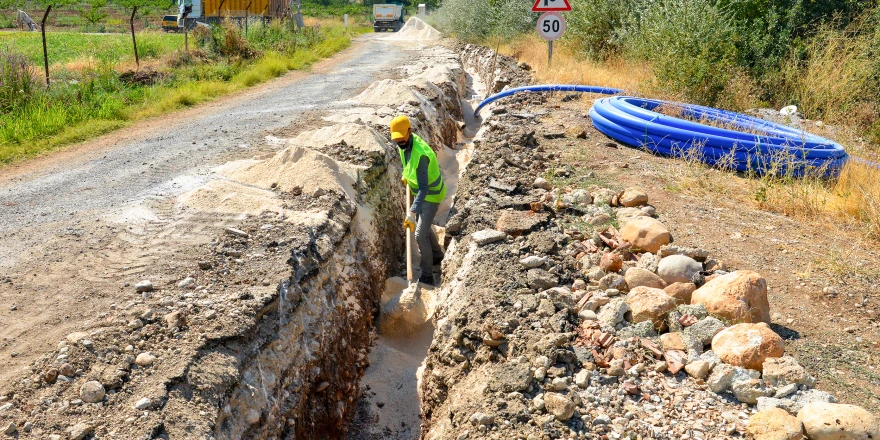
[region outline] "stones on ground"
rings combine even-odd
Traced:
[[[585,389],[589,387],[590,378],[589,371],[585,369],[583,369],[574,375],[574,382],[580,389]]]
[[[530,210],[528,211],[503,211],[496,222],[495,229],[504,233],[517,236],[531,230],[541,223],[547,220],[549,214],[542,212],[534,212]]]
[[[528,269],[539,267],[547,263],[548,259],[547,257],[529,256],[520,260],[520,264],[524,267]]]
[[[657,336],[656,330],[652,322],[648,321],[643,321],[630,326],[627,326],[617,331],[617,336],[623,339],[635,337],[640,338],[652,338]]]
[[[627,290],[628,288],[624,277],[616,273],[609,273],[603,276],[599,280],[599,289],[604,290],[615,289],[619,291]]]
[[[612,252],[603,254],[600,261],[600,267],[603,271],[607,273],[612,272],[617,272],[621,270],[623,263],[619,255]]]
[[[710,368],[710,364],[706,361],[701,360],[687,364],[685,367],[686,372],[692,377],[699,379],[704,379],[708,375]]]
[[[57,369],[53,368],[45,372],[43,376],[43,381],[47,383],[51,383],[55,381],[59,375],[59,371]]]
[[[753,378],[745,380],[738,380],[735,376],[731,389],[736,399],[744,403],[755,405],[760,397],[768,397],[773,394],[772,390],[767,388],[761,379],[757,378]]]
[[[135,289],[137,293],[150,292],[154,290],[153,283],[149,280],[143,280],[135,285]]]
[[[624,276],[627,286],[631,289],[641,286],[660,289],[667,287],[666,283],[656,274],[646,269],[639,267],[634,267],[627,270]]]
[[[187,289],[194,288],[195,286],[195,279],[191,277],[188,277],[178,283],[178,287],[180,288]]]
[[[663,288],[666,293],[674,298],[678,304],[691,304],[692,293],[696,290],[696,285],[690,282],[683,283],[681,282],[675,282]]]
[[[676,308],[675,300],[660,289],[641,286],[632,289],[626,299],[626,302],[632,312],[632,318],[635,323],[646,321],[651,322],[657,330],[662,330],[665,326],[665,319],[668,312]]]
[[[736,373],[734,367],[726,364],[721,364],[713,368],[711,374],[707,380],[707,384],[712,392],[718,394],[727,391],[731,388]]]
[[[530,269],[527,273],[527,277],[529,285],[531,288],[539,290],[546,290],[557,286],[559,281],[558,276],[542,269]]]
[[[657,274],[662,280],[668,284],[677,283],[688,283],[692,281],[695,275],[699,273],[702,269],[702,265],[693,259],[683,255],[672,255],[661,259],[658,265]]]
[[[545,393],[543,399],[546,410],[558,420],[563,421],[570,419],[574,413],[575,407],[574,403],[569,398],[564,395],[552,392],[548,393]]]
[[[9,424],[5,426],[3,431],[4,433],[5,434],[10,436],[14,434],[17,430],[17,426],[12,422],[9,423]]]
[[[582,320],[587,321],[596,321],[598,320],[598,316],[594,311],[586,309],[579,311],[578,315]]]
[[[725,363],[750,369],[761,371],[765,360],[769,358],[780,357],[784,354],[784,343],[781,337],[774,332],[766,323],[761,322],[757,324],[750,324],[746,323],[734,325],[719,332],[712,340],[712,350]]]
[[[198,263],[198,265],[199,269],[204,270],[210,270],[213,266],[213,264],[209,261],[202,261]]]
[[[648,196],[645,191],[640,188],[633,187],[631,188],[627,188],[618,195],[618,203],[625,207],[635,207],[645,205],[648,203]]]
[[[152,404],[152,403],[150,399],[146,397],[139,399],[136,403],[135,402],[134,408],[140,410],[145,410],[149,408]]]
[[[62,364],[58,371],[60,375],[70,377],[74,376],[76,370],[72,365],[68,363],[63,363],[65,364]]]
[[[84,402],[91,403],[96,403],[102,401],[105,395],[105,390],[102,384],[97,381],[88,381],[81,386],[80,391],[80,397]]]
[[[472,235],[473,240],[480,246],[482,246],[506,239],[508,234],[504,232],[495,230],[488,229],[475,232]]]
[[[75,332],[67,335],[66,340],[71,343],[77,343],[81,340],[89,337],[89,334],[84,332]]]
[[[83,439],[92,432],[93,428],[90,424],[86,423],[78,423],[71,427],[68,431],[70,435],[70,440],[81,440]]]
[[[671,235],[668,229],[659,221],[649,217],[636,217],[627,221],[620,231],[621,238],[632,244],[634,249],[641,250],[645,252],[656,253],[662,246],[671,242]]]
[[[698,321],[694,324],[684,329],[684,333],[697,339],[704,345],[709,345],[716,334],[725,328],[725,324],[716,318],[711,316],[709,316]]]
[[[797,417],[803,424],[804,431],[810,440],[871,440],[880,438],[880,429],[877,418],[863,408],[853,405],[816,402],[808,404],[799,411]]]
[[[230,227],[226,227],[224,231],[229,235],[241,238],[248,238],[249,234],[241,230],[234,228]],[[319,197],[321,196],[316,196]]]
[[[755,440],[799,440],[803,438],[803,426],[800,420],[781,409],[775,408],[761,411],[750,417],[747,432],[754,437]]]
[[[812,388],[815,384],[816,380],[806,372],[805,368],[800,365],[797,360],[790,356],[781,356],[783,357],[767,358],[763,364],[763,378],[767,384],[778,388],[789,384],[802,385]]]
[[[691,304],[703,304],[709,312],[735,323],[754,323],[761,322],[770,323],[770,309],[767,297],[767,284],[765,279],[755,272],[743,270],[723,275],[710,281],[692,293]]]
[[[664,350],[679,350],[685,352],[690,352],[691,350],[702,351],[702,344],[699,340],[681,332],[672,332],[660,335],[660,342]]]
[[[687,363],[687,354],[680,350],[666,350],[663,355],[668,367],[669,372],[674,375],[681,371]]]
[[[175,311],[165,315],[164,320],[168,328],[172,329],[182,327],[186,324],[186,320],[184,314],[180,311]]]
[[[624,299],[618,299],[608,303],[607,305],[601,308],[598,314],[598,320],[601,325],[612,328],[621,323],[625,320],[626,313],[631,312],[629,307]]]
[[[152,365],[158,358],[150,353],[140,353],[135,360],[135,364],[139,366],[144,367]]]
[[[534,181],[532,186],[535,188],[547,190],[547,191],[551,190],[551,186],[549,182],[545,179],[540,177],[537,177]]]
[[[486,413],[476,412],[469,419],[470,423],[475,426],[483,425],[487,426],[491,425],[495,423],[495,419],[493,416],[485,414]]]

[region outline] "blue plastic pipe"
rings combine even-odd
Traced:
[[[762,119],[720,109],[689,104],[672,103],[689,120],[665,115],[654,111],[669,102],[625,96],[616,96],[597,100],[589,112],[594,126],[602,133],[628,146],[646,149],[656,154],[673,157],[694,157],[710,165],[717,165],[743,172],[748,171],[762,174],[770,171],[798,176],[811,172],[819,172],[835,177],[849,158],[843,147],[834,141],[797,129]],[[475,114],[487,104],[519,92],[535,92],[562,91],[607,94],[620,94],[620,90],[611,88],[571,85],[538,85],[511,89],[492,96],[480,103]],[[692,120],[711,122],[726,128],[694,122]],[[877,164],[860,159],[854,159],[872,166]]]

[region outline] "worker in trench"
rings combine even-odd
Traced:
[[[434,285],[433,274],[433,265],[442,261],[444,253],[432,228],[432,223],[447,192],[436,155],[429,145],[412,131],[411,123],[407,116],[401,115],[394,118],[390,125],[391,139],[398,144],[398,149],[403,167],[402,181],[415,196],[412,204],[408,209],[404,225],[404,230],[414,230],[421,257],[419,264],[413,264],[414,269],[413,277],[426,284]],[[417,265],[420,270],[414,270]]]

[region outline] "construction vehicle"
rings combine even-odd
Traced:
[[[264,20],[282,17],[290,11],[289,0],[178,0],[178,14],[177,18],[179,26],[190,29],[198,22],[210,24],[220,22],[224,19],[242,20],[246,17],[258,17]]]
[[[375,32],[385,31],[389,30],[393,32],[399,31],[405,23],[404,15],[405,9],[403,3],[385,3],[383,4],[374,4],[373,8],[374,28]]]
[[[161,25],[162,29],[167,32],[175,32],[181,29],[178,24],[178,17],[175,15],[166,15],[162,17]]]

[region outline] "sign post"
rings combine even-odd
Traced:
[[[532,8],[532,12],[539,12],[543,13],[537,23],[537,29],[540,36],[548,42],[548,67],[552,64],[553,41],[561,37],[565,30],[565,20],[558,12],[572,11],[572,8],[568,0],[536,0]]]
[[[555,12],[546,12],[538,19],[537,28],[539,35],[548,42],[548,68],[552,61],[553,41],[561,37],[565,30],[565,20],[561,15]],[[543,1],[551,1],[549,0],[540,0]]]

